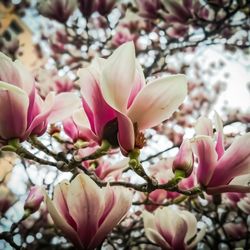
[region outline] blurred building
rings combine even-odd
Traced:
[[[37,68],[44,63],[36,47],[32,41],[32,32],[29,28],[24,22],[21,17],[15,14],[15,10],[14,6],[6,6],[2,3],[0,3],[0,37],[3,42],[9,47],[13,46],[19,46],[15,53],[15,57],[19,59],[27,66],[31,69]]]

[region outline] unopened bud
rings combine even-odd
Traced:
[[[189,140],[184,140],[181,145],[178,153],[176,156],[172,166],[174,174],[176,171],[177,170],[182,171],[185,173],[185,177],[186,177],[190,176],[193,170],[194,160],[193,152],[192,151],[191,144]]]
[[[30,191],[24,205],[24,209],[30,211],[32,213],[36,212],[40,207],[40,206],[44,199],[44,193],[42,188],[38,186],[35,186],[31,187]]]

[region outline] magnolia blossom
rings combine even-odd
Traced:
[[[245,224],[241,222],[239,223],[235,223],[229,222],[224,224],[223,227],[228,237],[234,239],[240,239],[245,236],[248,231],[248,230]]]
[[[27,197],[24,205],[24,209],[28,210],[33,213],[34,212],[36,212],[39,208],[44,199],[44,195],[43,190],[41,187],[37,186],[32,186],[34,187],[31,187],[30,191]]]
[[[124,169],[128,167],[129,165],[129,160],[130,159],[126,158],[113,164],[110,164],[110,162],[102,160],[91,162],[86,162],[86,161],[82,163],[84,167],[88,169],[89,171],[93,170],[96,175],[102,180],[109,181],[113,180],[117,181],[122,178],[121,177]]]
[[[167,159],[161,160],[161,161],[154,165],[149,168],[149,172],[152,177],[156,179],[159,184],[165,184],[169,181],[175,177],[175,175],[172,170],[173,166],[174,159],[173,158],[169,158]],[[156,204],[160,204],[164,202],[167,199],[172,200],[176,198],[180,195],[178,192],[170,192],[163,189],[157,189],[149,194],[149,200]],[[194,180],[194,174],[191,174],[189,177],[182,180],[178,183],[178,187],[183,190],[191,189],[195,185]],[[146,208],[149,211],[153,211],[159,206],[155,205],[147,205]]]
[[[21,140],[25,140],[29,135],[34,134],[39,136],[43,134],[46,130],[48,123],[53,123],[65,118],[71,114],[73,110],[79,106],[79,99],[73,94],[67,93],[63,93],[56,96],[54,92],[49,93],[43,101],[39,95],[38,96],[35,86],[35,81],[31,74],[27,70],[19,61],[12,62],[10,58],[1,53],[0,54],[0,106],[1,110],[0,117],[0,142],[3,143],[11,139],[18,138]]]
[[[61,77],[58,74],[57,70],[49,70],[41,68],[39,68],[36,73],[35,76],[36,81],[37,79],[37,86],[36,86],[39,91],[39,95],[44,98],[50,91],[54,91],[57,93],[69,92],[73,90],[74,85],[72,80],[65,76]]]
[[[107,59],[96,58],[88,68],[81,69],[79,72],[83,107],[86,113],[85,118],[81,120],[85,125],[87,137],[100,143],[104,138],[114,147],[120,146],[122,151],[125,155],[136,147],[141,148],[144,144],[144,138],[141,132],[146,129],[157,125],[171,116],[171,115],[179,106],[186,96],[187,90],[187,81],[185,75],[177,75],[164,77],[154,80],[146,85],[142,70],[135,57],[135,51],[133,42],[129,42],[122,45]]]
[[[202,239],[205,233],[205,228],[203,227],[197,234],[197,221],[194,215],[187,211],[182,211],[174,207],[166,207],[157,209],[154,214],[152,214],[146,211],[143,212],[143,217],[145,232],[148,239],[152,242],[158,245],[163,249],[176,249],[180,250],[191,249],[195,247],[198,242]]]
[[[84,110],[81,108],[73,112],[72,116],[67,118],[63,121],[63,127],[65,132],[74,142],[78,140],[79,139],[84,140],[82,141],[88,140],[89,137],[85,133],[89,131],[86,131],[85,122],[84,122],[86,118],[85,119]]]
[[[188,140],[184,140],[181,145],[179,151],[174,160],[173,165],[173,171],[175,172],[176,170],[183,171],[186,177],[190,176],[193,170],[194,158],[192,150],[190,141]]]
[[[223,131],[222,122],[216,113],[216,129],[217,133],[215,139],[213,137],[213,130],[212,123],[208,118],[202,117],[198,120],[196,127],[196,133],[197,135],[193,140],[192,144],[194,151],[198,158],[197,180],[206,190],[206,192],[211,194],[223,192],[249,192],[250,188],[242,185],[237,185],[229,183],[236,177],[249,173],[250,169],[250,133],[246,133],[245,135],[237,137],[233,142],[229,148],[225,151],[224,146]]]
[[[124,43],[128,42],[129,41],[134,41],[139,37],[135,34],[132,34],[128,28],[120,26],[116,30],[116,32],[112,39],[112,45],[115,45],[113,46],[118,47]]]
[[[153,0],[155,1],[149,0],[138,0],[136,1],[138,6],[139,11],[139,15],[146,18],[154,19],[158,17],[158,11],[160,10],[161,6],[161,1],[159,0]]]
[[[77,6],[77,1],[75,0],[42,0],[41,2],[40,0],[38,7],[39,11],[43,16],[54,19],[64,24],[73,13]]]
[[[74,244],[77,249],[93,249],[101,244],[106,236],[120,221],[126,214],[132,203],[132,195],[130,191],[122,187],[111,187],[109,186],[101,188],[85,174],[79,174],[71,183],[64,181],[60,183],[55,187],[53,199],[46,197],[47,208],[55,224],[63,233]]]

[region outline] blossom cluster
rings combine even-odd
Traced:
[[[146,236],[150,242],[166,249],[193,249],[206,233],[206,227],[197,229],[197,220],[191,212],[173,206],[164,208],[160,207],[166,199],[174,201],[193,195],[218,195],[228,193],[227,198],[249,213],[249,197],[245,193],[250,192],[250,188],[238,179],[250,172],[250,133],[237,137],[227,149],[224,144],[223,124],[219,115],[215,112],[215,130],[211,120],[203,116],[198,119],[195,126],[195,136],[182,142],[177,153],[174,157],[162,160],[148,169],[144,168],[140,161],[140,151],[144,149],[147,142],[146,133],[147,129],[157,126],[171,117],[178,109],[187,95],[187,78],[182,74],[158,77],[146,82],[143,71],[135,55],[135,47],[133,42],[127,42],[120,46],[107,59],[95,57],[89,66],[78,70],[80,92],[61,93],[49,92],[41,98],[36,88],[38,79],[18,61],[14,61],[0,53],[0,104],[1,108],[0,121],[0,139],[2,151],[12,151],[21,157],[42,163],[46,162],[26,150],[25,143],[29,142],[53,156],[56,161],[50,164],[61,170],[75,173],[71,181],[65,180],[55,186],[52,199],[44,188],[36,186],[32,187],[24,205],[26,214],[31,214],[40,209],[42,203],[46,204],[46,211],[51,217],[54,224],[77,249],[93,249],[101,245],[106,237],[132,210],[132,202],[138,195],[141,200],[145,199],[150,202],[145,204],[146,211],[142,214]],[[59,134],[63,131],[71,143],[71,159],[50,151],[36,138],[43,136],[46,132],[59,140]],[[102,156],[120,151],[124,159],[113,166],[98,159]],[[127,168],[131,170],[146,182],[142,184],[132,184],[129,177],[122,177]],[[5,212],[14,202],[2,189],[1,213]],[[59,4],[70,4],[66,0]]]

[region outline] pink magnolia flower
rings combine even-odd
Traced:
[[[63,121],[63,127],[65,132],[74,142],[78,140],[78,139],[82,139],[84,141],[89,139],[90,137],[91,139],[91,135],[88,134],[89,130],[85,128],[86,124],[86,117],[83,108],[81,108],[73,112],[72,116],[68,118]]]
[[[57,20],[58,22],[65,23],[73,13],[77,6],[77,1],[75,0],[42,0],[41,2],[40,0],[38,7],[39,11],[43,16]]]
[[[143,212],[143,217],[145,232],[148,239],[152,242],[159,245],[163,249],[179,249],[177,250],[193,249],[200,240],[204,237],[205,233],[205,226],[197,233],[197,221],[194,215],[187,211],[182,211],[176,208],[172,207],[166,207],[164,208],[160,208],[155,211],[155,214],[152,214],[146,211]]]
[[[181,145],[178,153],[175,158],[173,162],[173,172],[175,172],[177,170],[182,171],[184,172],[186,177],[190,176],[193,170],[194,160],[193,152],[192,151],[191,144],[189,140],[184,140]]]
[[[240,239],[246,235],[248,231],[248,230],[245,224],[241,222],[240,223],[236,223],[228,222],[223,225],[223,227],[228,237],[237,240],[235,239]]]
[[[188,33],[189,27],[187,25],[173,24],[172,26],[167,29],[167,31],[166,31],[169,36],[174,38],[178,38],[186,36]]]
[[[88,128],[88,136],[100,143],[104,138],[114,147],[120,146],[122,151],[125,155],[136,147],[141,148],[144,144],[144,138],[141,132],[146,129],[157,125],[170,117],[173,112],[177,109],[186,96],[187,90],[187,82],[184,75],[177,75],[164,77],[154,80],[146,85],[142,70],[135,57],[135,51],[133,42],[129,42],[122,45],[107,59],[96,58],[92,63],[90,67],[82,69],[79,72],[83,107],[86,113],[86,129]]]
[[[136,2],[138,6],[139,11],[139,15],[146,18],[153,19],[157,18],[158,16],[158,11],[160,10],[161,6],[161,1],[159,0],[153,0],[155,1],[147,0],[137,0]]]
[[[173,166],[174,159],[173,158],[170,158],[162,160],[153,166],[149,167],[150,176],[154,177],[160,185],[161,184],[165,184],[172,179],[175,175],[172,170]],[[166,199],[172,200],[178,197],[180,194],[176,192],[172,192],[161,189],[157,189],[149,194],[149,200],[153,202],[154,203],[159,204],[163,203]],[[192,174],[187,178],[186,178],[179,182],[178,187],[183,190],[191,189],[195,185],[194,180],[194,174]],[[146,207],[148,211],[153,211],[159,206],[155,205],[147,205]]]
[[[37,84],[36,88],[37,88],[41,97],[46,97],[49,92],[54,91],[57,93],[69,92],[73,90],[74,86],[73,81],[69,79],[69,78],[65,76],[61,77],[58,74],[57,70],[49,70],[41,68],[35,73],[35,79],[37,80]]]
[[[77,249],[93,249],[101,244],[106,236],[120,221],[126,214],[132,203],[132,195],[130,191],[122,187],[111,187],[109,186],[101,188],[92,180],[87,176],[83,174],[79,174],[71,183],[64,181],[60,183],[55,187],[53,201],[47,197],[46,200],[48,210],[55,224],[63,233],[74,244]]]
[[[33,213],[36,212],[39,208],[44,199],[44,192],[42,188],[38,186],[35,186],[31,187],[30,191],[25,201],[24,208],[25,209],[26,209]]]
[[[113,46],[118,47],[124,43],[128,42],[129,41],[134,41],[139,37],[136,35],[131,33],[129,29],[121,26],[116,29],[116,32],[111,41]]]
[[[25,67],[21,65],[19,61],[12,62],[11,59],[3,54],[0,54],[0,106],[1,110],[0,117],[0,142],[3,143],[11,139],[18,138],[21,140],[25,140],[29,135],[34,134],[39,136],[43,134],[46,130],[48,123],[53,123],[65,118],[71,114],[73,110],[79,107],[80,102],[75,94],[63,93],[56,96],[53,92],[49,93],[43,101],[37,93],[35,87],[35,80]]]
[[[93,162],[83,162],[83,166],[89,169],[90,170],[88,171],[93,170],[96,175],[102,180],[109,181],[117,181],[122,178],[121,177],[123,172],[122,171],[129,166],[129,160],[130,159],[126,158],[122,160],[117,162],[118,163],[110,164],[111,163],[103,160],[101,160]]]
[[[242,185],[237,185],[229,183],[236,177],[249,173],[250,169],[250,133],[248,133],[235,139],[229,148],[225,152],[224,145],[222,122],[216,113],[216,129],[217,133],[214,142],[213,133],[213,129],[211,121],[208,118],[202,117],[197,121],[196,130],[197,135],[193,140],[192,144],[194,151],[198,158],[197,180],[206,190],[206,192],[211,194],[223,192],[249,192],[250,188]]]
[[[249,215],[250,213],[250,194],[248,193],[237,202],[237,206],[245,213]]]

